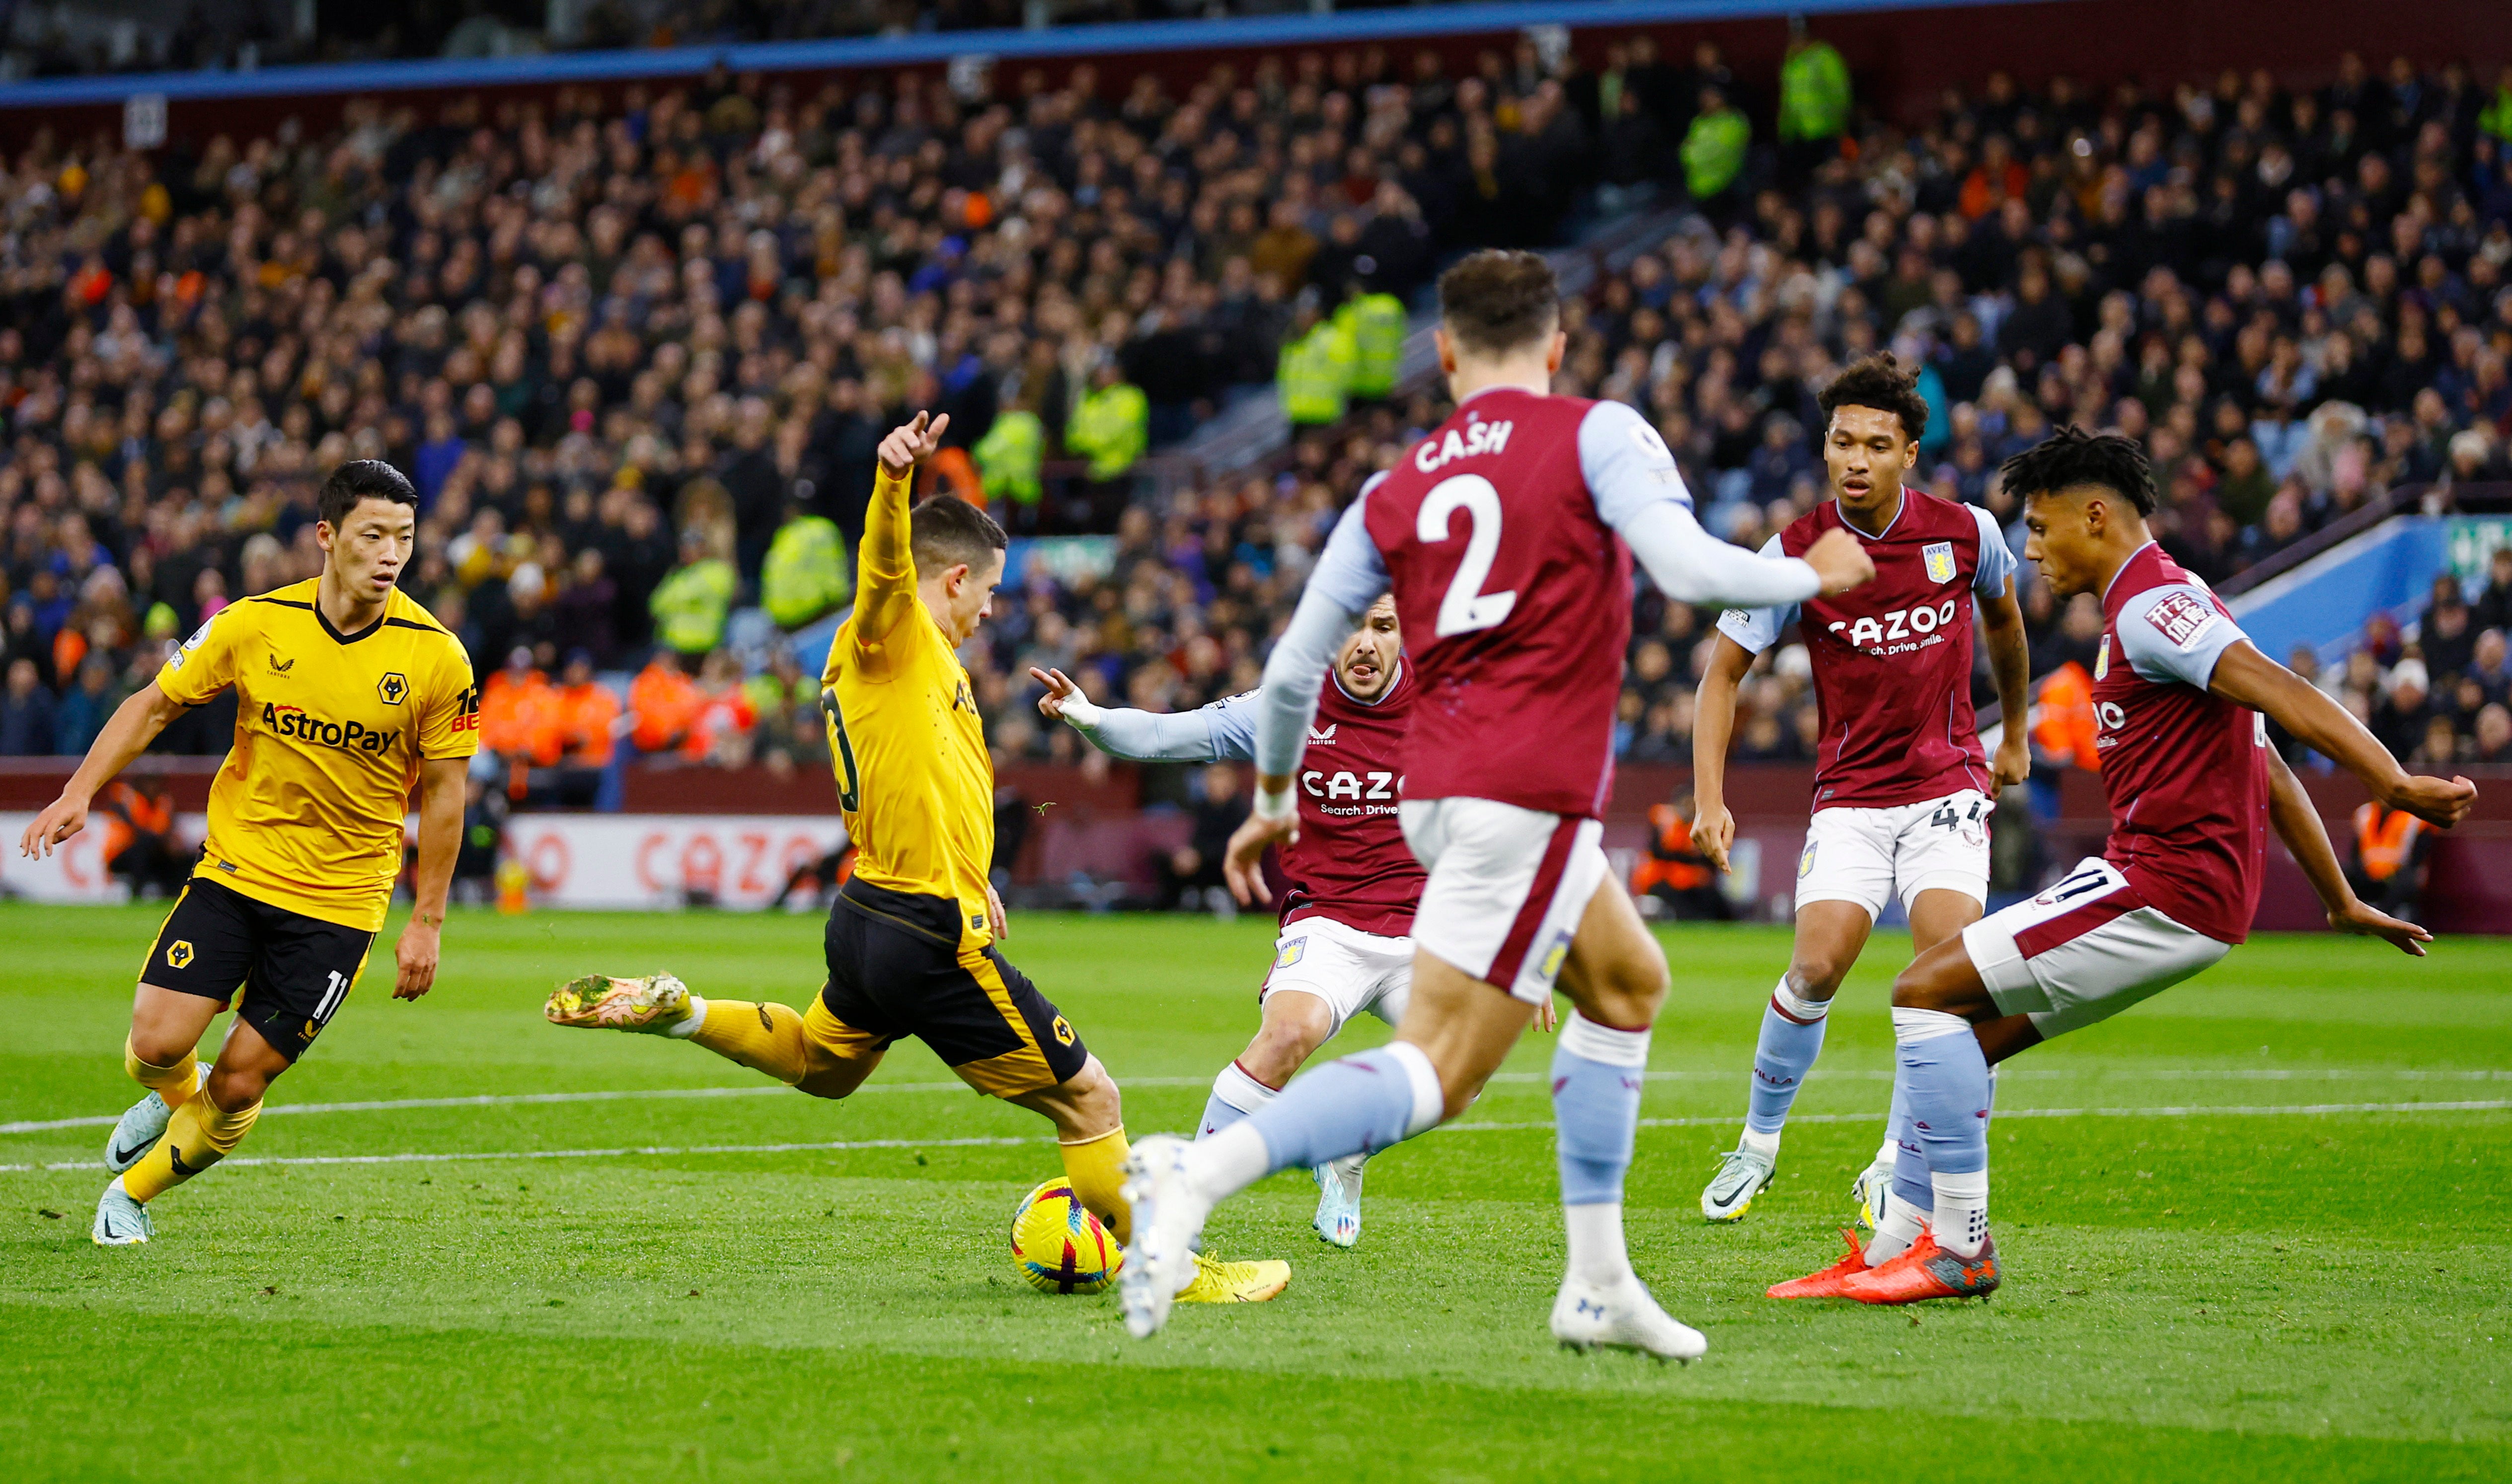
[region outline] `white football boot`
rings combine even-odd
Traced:
[[[1361,1229],[1360,1202],[1363,1168],[1368,1154],[1357,1153],[1312,1168],[1312,1176],[1321,1191],[1313,1224],[1322,1241],[1347,1249],[1355,1246]]]
[[[144,1205],[127,1194],[118,1178],[107,1186],[99,1201],[92,1230],[92,1239],[98,1245],[120,1246],[147,1243],[153,1235],[153,1224]]]
[[[1148,1338],[1164,1326],[1176,1295],[1197,1278],[1196,1245],[1212,1205],[1188,1171],[1189,1142],[1165,1135],[1150,1137],[1130,1147],[1122,1193],[1132,1211],[1133,1240],[1125,1249],[1119,1276],[1119,1300],[1127,1329],[1137,1339]]]
[[[162,1136],[171,1118],[172,1110],[157,1092],[151,1091],[120,1116],[105,1145],[103,1164],[111,1173],[120,1174],[133,1167]],[[198,1066],[195,1088],[206,1084],[210,1067],[205,1063]]]
[[[1859,1224],[1872,1231],[1889,1208],[1894,1169],[1894,1161],[1878,1159],[1855,1177],[1850,1194],[1857,1209]]]
[[[1716,1223],[1736,1222],[1744,1217],[1754,1199],[1774,1179],[1775,1161],[1769,1156],[1742,1146],[1721,1155],[1718,1170],[1702,1193],[1701,1206],[1706,1220]]]
[[[1607,1287],[1573,1277],[1565,1278],[1550,1314],[1550,1331],[1563,1347],[1582,1351],[1598,1347],[1629,1349],[1687,1364],[1707,1351],[1706,1336],[1667,1314],[1634,1274]]]

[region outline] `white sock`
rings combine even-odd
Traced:
[[[1888,1130],[1887,1136],[1881,1141],[1870,1164],[1870,1168],[1881,1166],[1888,1169],[1898,1161],[1898,1143]]]
[[[1252,1114],[1272,1102],[1280,1095],[1280,1090],[1263,1083],[1248,1074],[1235,1059],[1217,1075],[1212,1089],[1213,1095],[1232,1108],[1244,1114]]]
[[[1780,1150],[1782,1133],[1778,1129],[1763,1134],[1747,1126],[1742,1131],[1740,1148],[1760,1154],[1774,1162]]]
[[[1985,1170],[1961,1174],[1931,1174],[1935,1202],[1932,1230],[1939,1245],[1957,1258],[1977,1257],[1987,1237],[1988,1176]]]
[[[1273,1158],[1262,1137],[1251,1124],[1243,1120],[1195,1143],[1188,1153],[1188,1170],[1203,1193],[1216,1204],[1263,1179],[1273,1168]]]
[[[1773,995],[1773,1001],[1783,1013],[1800,1023],[1811,1023],[1825,1018],[1831,1001],[1827,999],[1812,999],[1797,996],[1786,977],[1783,977]]]
[[[689,1011],[687,1016],[667,1028],[664,1033],[669,1037],[686,1039],[693,1037],[703,1026],[708,1010],[708,1002],[701,996],[691,995],[688,999]]]
[[[1614,1287],[1633,1277],[1624,1237],[1622,1203],[1611,1201],[1563,1207],[1568,1243],[1568,1276],[1601,1287]]]
[[[1870,1267],[1879,1266],[1908,1250],[1925,1227],[1924,1216],[1904,1201],[1888,1198],[1888,1209],[1880,1214],[1872,1235],[1864,1248],[1865,1260]]]

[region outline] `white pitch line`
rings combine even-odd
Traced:
[[[1015,1147],[1054,1142],[1050,1135],[930,1139],[889,1139],[741,1145],[651,1146],[575,1150],[418,1152],[354,1155],[239,1157],[220,1161],[229,1166],[322,1166],[755,1153],[917,1149]],[[2389,1113],[2512,1111],[2512,1100],[2431,1103],[2377,1103],[2261,1106],[2006,1110],[1996,1118],[2257,1116],[2382,1113]],[[1551,1130],[1550,1121],[1452,1123],[1439,1126],[1437,1133],[1465,1133]],[[1639,1119],[1642,1128],[1716,1127],[1734,1125],[1742,1120],[1732,1116]],[[98,1167],[98,1160],[0,1164],[0,1173],[87,1170]],[[1866,1123],[1874,1120],[1866,1114],[1804,1114],[1790,1121],[1809,1123]]]
[[[629,1089],[287,1104],[263,1108],[261,1117],[434,1109],[543,1106],[622,1101],[739,1098],[787,1094],[789,1087],[773,1083],[725,1087]],[[2001,1080],[2069,1080],[2090,1077],[2179,1080],[2512,1081],[2512,1070],[2327,1069],[2196,1069],[2026,1068],[2000,1071]],[[94,1114],[53,1119],[0,1122],[0,1135],[115,1125],[120,1114]],[[870,1082],[855,1094],[971,1092],[966,1083],[954,1081]],[[1738,1080],[1733,1071],[1663,1070],[1646,1073],[1648,1081]],[[1846,1069],[1816,1073],[1809,1080],[1856,1080],[1889,1082],[1895,1074],[1889,1069]],[[1148,1088],[1201,1087],[1209,1080],[1198,1076],[1147,1076],[1121,1078],[1121,1086]],[[1496,1073],[1491,1083],[1531,1084],[1547,1081],[1547,1073]]]

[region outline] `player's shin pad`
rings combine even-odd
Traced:
[[[163,1137],[137,1165],[121,1177],[125,1191],[142,1204],[213,1165],[232,1152],[256,1121],[262,1106],[259,1101],[231,1113],[215,1105],[204,1087],[176,1109]]]
[[[1131,1210],[1122,1193],[1129,1144],[1121,1125],[1106,1134],[1076,1142],[1060,1141],[1059,1152],[1074,1192],[1087,1210],[1098,1216],[1120,1246],[1131,1241]]]
[[[177,1107],[192,1094],[198,1081],[198,1064],[194,1054],[187,1050],[172,1063],[161,1066],[145,1062],[138,1057],[131,1040],[126,1037],[125,1072],[147,1090],[157,1093],[170,1107]]]
[[[807,1046],[802,1014],[780,1003],[709,998],[702,1026],[688,1038],[723,1057],[793,1086],[801,1082],[807,1072]]]

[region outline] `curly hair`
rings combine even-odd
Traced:
[[[1831,380],[1816,400],[1826,420],[1842,406],[1862,407],[1892,413],[1901,419],[1905,441],[1915,442],[1923,435],[1930,419],[1928,405],[1917,389],[1915,372],[1905,371],[1890,351],[1869,355],[1851,364]]]
[[[1538,253],[1485,249],[1465,256],[1438,279],[1438,293],[1443,323],[1452,339],[1485,352],[1509,352],[1550,334],[1558,322],[1559,287],[1551,266]]]
[[[2021,500],[2074,487],[2088,485],[2109,488],[2127,497],[2142,516],[2150,516],[2157,507],[2157,492],[2149,461],[2137,442],[2118,434],[2092,434],[2071,423],[2039,444],[2007,459],[2000,468],[2003,487]]]

